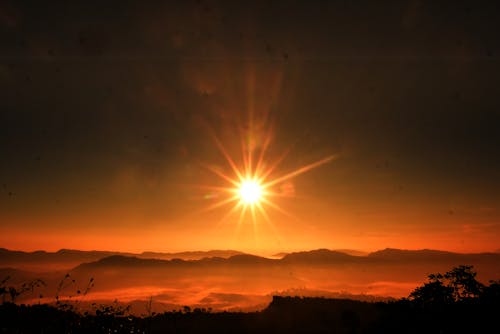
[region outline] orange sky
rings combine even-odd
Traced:
[[[70,248],[134,251],[162,251],[236,249],[269,256],[273,252],[319,248],[373,250],[389,247],[413,249],[428,248],[468,252],[500,250],[500,183],[498,91],[500,84],[500,64],[492,58],[500,50],[497,35],[499,20],[491,16],[469,17],[468,11],[439,5],[414,6],[403,3],[389,10],[381,4],[361,11],[355,5],[257,2],[253,4],[213,4],[207,11],[196,4],[124,4],[122,8],[81,8],[65,3],[66,19],[55,15],[59,8],[1,4],[0,31],[6,42],[0,47],[0,157],[0,247],[25,250]],[[203,210],[225,197],[224,193],[200,186],[232,187],[209,168],[236,177],[217,144],[215,136],[239,167],[243,169],[242,146],[256,156],[266,146],[265,165],[269,166],[285,152],[289,152],[269,178],[273,179],[332,155],[336,159],[274,185],[272,190],[288,197],[273,200],[285,213],[264,205],[271,221],[245,214],[238,230],[239,210],[223,220],[233,203],[207,212]],[[81,14],[87,10],[95,15],[91,23]],[[474,13],[492,13],[485,4]]]

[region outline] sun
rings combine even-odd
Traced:
[[[261,199],[263,195],[263,190],[261,184],[257,180],[247,179],[242,181],[239,187],[239,192],[240,200],[243,204],[250,205],[258,204]]]
[[[276,229],[268,214],[268,209],[273,209],[289,217],[295,218],[278,204],[279,198],[294,197],[294,192],[285,191],[283,185],[289,180],[320,166],[328,163],[335,159],[337,155],[331,155],[317,161],[300,166],[287,172],[280,172],[279,165],[285,158],[290,150],[289,149],[274,159],[266,158],[266,152],[271,141],[271,130],[262,142],[261,148],[257,149],[251,145],[252,140],[244,140],[248,137],[242,136],[242,152],[241,156],[242,161],[229,154],[222,142],[212,133],[212,138],[230,168],[230,173],[218,166],[207,164],[201,165],[224,181],[225,185],[214,186],[216,185],[201,184],[196,186],[211,192],[203,194],[203,198],[213,202],[202,211],[204,212],[227,206],[231,206],[220,220],[219,224],[228,221],[235,222],[237,231],[249,215],[256,234],[258,221],[265,221],[274,231]]]

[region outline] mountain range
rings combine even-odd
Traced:
[[[7,267],[23,269],[32,269],[41,266],[61,266],[61,269],[66,269],[83,267],[87,268],[109,266],[167,266],[184,264],[189,265],[267,265],[298,264],[304,265],[323,264],[359,264],[424,263],[467,263],[500,262],[500,253],[458,253],[428,249],[416,250],[406,250],[389,248],[362,255],[353,255],[353,251],[348,251],[321,249],[298,252],[277,254],[270,258],[248,254],[233,250],[194,251],[173,253],[147,252],[139,253],[132,253],[105,251],[86,251],[63,249],[56,252],[37,251],[33,252],[14,251],[0,248],[0,267]]]
[[[244,253],[232,250],[191,251],[172,253],[150,252],[135,253],[108,251],[87,251],[68,249],[62,249],[55,252],[38,251],[30,252],[11,250],[0,248],[0,267],[9,267],[37,271],[43,271],[49,269],[59,269],[66,270],[74,267],[82,263],[96,261],[106,257],[114,256],[133,257],[141,259],[158,259],[169,260],[173,259],[196,260],[208,257],[218,257],[225,258]]]
[[[153,298],[155,302],[164,305],[194,305],[220,310],[244,309],[255,310],[268,303],[272,295],[282,295],[297,294],[303,296],[322,296],[360,295],[371,299],[381,297],[405,297],[432,273],[444,273],[457,265],[466,264],[474,265],[474,270],[478,272],[478,279],[483,282],[500,279],[500,253],[463,254],[436,250],[405,250],[389,248],[364,255],[355,255],[337,250],[321,249],[289,253],[268,258],[230,250],[219,250],[204,252],[160,253],[142,253],[138,254],[114,252],[66,250],[54,252],[23,252],[0,249],[0,279],[9,278],[6,284],[10,286],[19,286],[34,279],[42,279],[47,285],[38,289],[37,294],[23,294],[24,302],[39,302],[38,295],[43,296],[44,303],[54,301],[56,291],[60,297],[82,302],[118,300],[128,302]],[[91,282],[92,287],[89,295],[78,295],[77,291],[85,291]]]

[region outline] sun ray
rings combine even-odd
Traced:
[[[252,220],[254,227],[254,229],[256,229],[256,225],[257,221],[256,217],[255,206],[251,206],[250,208],[251,212]]]
[[[238,178],[239,180],[243,180],[243,176],[239,170],[236,164],[222,144],[215,134],[213,134],[214,141],[215,141],[217,146],[232,169],[235,174]]]
[[[252,138],[250,134],[248,134],[246,140],[247,141],[246,146],[247,162],[246,177],[253,175],[252,166],[253,162],[252,155],[253,150],[252,143]]]
[[[240,128],[241,138],[241,147],[243,163],[243,172],[244,176],[246,176],[251,175],[252,171],[251,170],[251,154],[249,140],[245,131],[243,128]]]
[[[278,204],[280,198],[297,197],[294,190],[288,191],[280,189],[280,184],[334,160],[337,156],[331,155],[322,159],[300,167],[287,173],[279,174],[280,165],[290,153],[294,145],[289,146],[277,159],[268,160],[268,151],[271,144],[272,128],[267,128],[263,137],[254,137],[254,123],[250,122],[248,128],[240,127],[241,143],[241,163],[238,165],[216,135],[212,133],[215,144],[230,167],[233,173],[228,174],[215,166],[201,164],[205,168],[229,184],[228,186],[200,185],[199,189],[206,189],[214,192],[207,195],[212,198],[222,197],[219,201],[208,206],[205,211],[212,210],[226,206],[232,205],[230,209],[223,215],[216,228],[227,222],[231,217],[235,217],[235,239],[239,236],[243,224],[252,224],[253,236],[257,245],[260,228],[259,223],[262,219],[276,237],[276,241],[281,242],[277,229],[266,210],[272,209],[294,220],[298,219]]]
[[[267,213],[263,207],[261,203],[259,203],[256,205],[259,211],[265,219],[266,221],[270,222],[270,219]]]
[[[263,197],[262,202],[263,202],[270,207],[292,219],[296,220],[296,217],[295,217],[288,212],[283,209],[279,206],[271,201],[268,200],[264,198]]]
[[[215,203],[209,206],[202,211],[210,211],[218,208],[228,204],[232,202],[240,200],[238,195],[235,195],[226,199]]]
[[[265,188],[263,188],[263,194],[265,194],[267,198],[268,197],[272,197],[289,198],[297,198],[297,195],[293,194],[286,194],[270,191]]]
[[[235,180],[225,174],[216,168],[208,165],[203,165],[204,167],[213,173],[230,183],[237,187],[239,186],[239,183]]]
[[[189,185],[186,185],[186,187],[196,188],[197,189],[210,190],[222,192],[235,194],[236,193],[235,189],[226,187],[218,186],[207,185],[197,184],[193,184]]]
[[[238,219],[236,228],[235,233],[237,237],[241,228],[247,207],[245,206],[243,206]]]
[[[265,137],[264,142],[261,147],[260,150],[255,169],[255,172],[258,176],[261,172],[261,170],[265,155],[266,152],[271,142],[271,127],[270,127]]]
[[[233,215],[240,207],[240,203],[238,203],[232,207],[218,222],[215,229],[217,229],[229,219],[229,217]]]
[[[284,151],[264,173],[260,176],[263,180],[267,179],[268,177],[279,165],[288,155],[292,148],[292,146],[289,147],[289,148]]]
[[[328,157],[307,165],[299,168],[296,170],[277,178],[270,181],[264,184],[263,187],[266,188],[274,185],[281,182],[297,176],[306,172],[314,168],[318,167],[331,161],[337,157],[333,155]]]
[[[270,228],[271,228],[273,233],[276,237],[279,243],[283,242],[282,241],[280,236],[275,225],[272,221],[267,213],[260,203],[258,203],[257,206],[257,208]]]
[[[255,242],[258,247],[258,235],[257,220],[255,212],[255,207],[253,204],[250,208],[252,217],[253,228],[255,241]]]

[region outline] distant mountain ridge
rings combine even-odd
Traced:
[[[346,254],[348,255],[357,256],[365,256],[369,254],[369,252],[367,252],[351,249],[334,249],[330,251],[333,251]],[[273,254],[272,257],[275,258],[282,258],[288,255],[293,253],[282,252],[278,252],[280,253]],[[303,252],[299,252],[297,253],[301,253]]]
[[[40,295],[51,296],[63,282],[68,283],[63,293],[70,298],[76,289],[83,289],[91,279],[95,283],[90,296],[91,300],[138,299],[145,300],[154,296],[155,301],[169,304],[198,305],[205,307],[221,308],[263,305],[263,301],[273,291],[283,291],[283,294],[342,297],[354,294],[367,294],[366,299],[376,301],[372,296],[405,296],[431,273],[444,272],[460,264],[474,265],[482,282],[500,279],[500,253],[463,254],[433,250],[405,250],[389,248],[361,256],[352,255],[335,250],[321,249],[287,254],[281,259],[271,258],[229,251],[200,252],[196,255],[220,255],[235,254],[227,257],[210,256],[194,259],[174,259],[142,258],[143,254],[136,254],[104,252],[111,255],[78,263],[64,270],[47,268],[48,262],[42,264],[43,270],[31,271],[19,266],[7,266],[0,264],[0,277],[10,277],[8,285],[19,286],[30,280],[41,279],[48,285],[40,289]],[[91,257],[97,254],[78,251],[64,250],[49,255],[56,256],[82,255]],[[0,250],[0,256],[27,256],[26,253]],[[47,258],[47,252],[35,252],[35,257]],[[31,294],[26,294],[25,299],[37,302]],[[158,254],[147,254],[147,256],[158,256]]]
[[[466,254],[424,249],[420,250],[404,250],[388,248],[380,251],[373,252],[365,256],[357,256],[326,249],[319,249],[310,251],[289,253],[280,259],[274,259],[248,254],[237,254],[226,258],[218,257],[208,257],[193,260],[175,259],[170,260],[141,258],[133,256],[115,255],[103,258],[94,262],[84,263],[76,267],[75,269],[111,266],[128,267],[167,267],[179,265],[189,265],[193,266],[204,265],[226,265],[230,266],[253,265],[322,265],[367,264],[387,264],[396,263],[400,264],[413,263],[465,263],[492,262],[500,264],[500,253],[482,253]]]
[[[398,263],[413,262],[417,263],[434,262],[442,262],[465,263],[481,261],[500,261],[500,253],[475,253],[469,254],[427,249],[415,250],[407,250],[388,248],[370,253],[366,255],[352,255],[338,250],[318,249],[309,251],[286,253],[280,258],[268,258],[244,253],[232,250],[195,251],[174,253],[146,252],[140,253],[134,253],[103,251],[85,251],[66,249],[62,249],[56,252],[37,251],[33,252],[13,251],[0,247],[0,267],[22,268],[26,264],[36,264],[42,266],[47,263],[65,264],[69,269],[82,265],[86,267],[93,266],[101,267],[106,266],[156,266],[181,264],[202,265],[255,265],[300,264],[304,265],[319,264],[358,264],[381,263]]]
[[[76,266],[82,263],[94,262],[107,257],[119,256],[126,257],[132,257],[140,259],[154,259],[171,260],[177,258],[185,260],[199,260],[207,257],[209,258],[214,257],[227,258],[236,255],[245,254],[239,251],[231,250],[193,251],[172,253],[150,252],[135,253],[108,251],[87,251],[68,249],[61,249],[55,252],[37,251],[29,252],[10,250],[4,248],[0,248],[0,267],[9,267],[29,269],[42,269],[49,264],[60,267],[63,269],[68,269]]]
[[[308,263],[319,263],[336,262],[334,263],[343,262],[356,261],[361,257],[351,255],[337,251],[334,251],[326,249],[319,249],[305,252],[296,252],[288,254],[280,260],[285,262]]]
[[[227,257],[235,255],[244,254],[243,252],[232,250],[220,250],[198,251],[172,252],[153,252],[147,251],[140,253],[123,252],[113,251],[99,251],[95,250],[87,251],[71,249],[61,249],[55,252],[49,252],[41,250],[30,252],[11,250],[4,248],[0,248],[0,260],[5,258],[16,257],[27,257],[31,256],[44,257],[51,257],[60,256],[64,257],[79,256],[86,256],[90,257],[95,256],[110,256],[115,255],[134,256],[144,258],[187,258],[200,259],[204,257]]]
[[[491,252],[492,253],[457,253],[446,251],[428,249],[414,250],[405,250],[389,248],[368,254],[368,258],[386,261],[393,261],[397,262],[404,261],[462,261],[466,262],[483,258],[484,259],[490,259],[499,258],[500,254]]]

